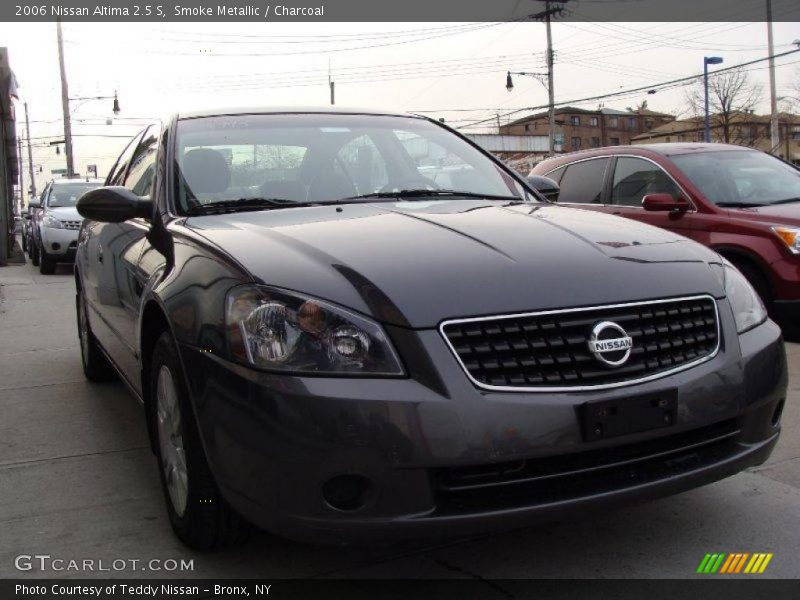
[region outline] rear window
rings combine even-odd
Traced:
[[[560,181],[560,191],[558,199],[559,203],[601,203],[605,172],[609,161],[608,157],[582,161],[568,165]]]

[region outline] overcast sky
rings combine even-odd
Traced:
[[[84,174],[87,164],[97,163],[102,176],[143,118],[159,118],[175,111],[222,106],[327,105],[329,61],[339,105],[431,112],[458,127],[499,113],[503,122],[522,115],[501,116],[513,109],[547,104],[546,89],[533,78],[516,78],[514,92],[505,91],[505,71],[544,71],[545,27],[539,23],[461,23],[282,24],[266,23],[63,24],[70,97],[119,94],[122,111],[110,126],[104,123],[111,114],[111,101],[72,102],[76,170]],[[554,23],[556,102],[561,102],[653,84],[702,72],[703,55],[720,55],[728,66],[767,56],[766,24],[729,22],[725,23]],[[39,190],[53,168],[64,167],[63,157],[45,143],[63,133],[55,23],[3,25],[2,39],[19,82],[21,98],[29,103],[35,165],[42,165],[44,173],[36,178]],[[625,109],[646,99],[651,109],[678,114],[686,112],[685,88],[677,87],[649,95],[643,92],[605,101],[607,107]],[[800,78],[800,53],[777,60],[778,96],[793,94]],[[800,38],[800,23],[775,23],[775,53],[796,49],[792,42]],[[753,81],[764,86],[760,113],[769,111],[766,62],[750,67]],[[796,0],[773,0],[776,13]],[[597,100],[578,105],[596,109]]]

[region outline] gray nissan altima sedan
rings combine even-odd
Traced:
[[[142,403],[170,520],[178,537],[192,547],[209,548],[243,539],[252,524],[288,537],[337,543],[493,530],[656,498],[706,484],[765,461],[777,442],[788,378],[781,334],[744,277],[716,253],[679,235],[620,218],[553,205],[487,152],[439,122],[412,115],[324,108],[228,110],[180,114],[135,136],[112,169],[105,186],[87,193],[77,204],[83,217],[76,259],[77,312],[84,370],[91,381],[118,374]]]

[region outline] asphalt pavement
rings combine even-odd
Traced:
[[[690,492],[638,506],[564,522],[458,540],[416,542],[381,548],[343,548],[302,545],[263,533],[244,546],[211,553],[197,553],[182,546],[170,533],[155,463],[148,447],[140,405],[120,383],[92,384],[83,378],[74,312],[74,284],[71,265],[60,265],[55,275],[44,276],[29,264],[0,268],[0,577],[112,577],[295,578],[300,577],[373,578],[569,578],[602,577],[675,578],[696,577],[695,569],[708,552],[769,552],[775,555],[762,577],[795,578],[800,570],[800,344],[787,343],[791,384],[779,444],[768,463],[720,482]],[[38,564],[23,572],[15,567],[19,555],[49,555],[51,559],[92,560],[95,571],[40,569]],[[161,560],[162,569],[175,566],[167,559],[192,561],[193,571],[147,571],[141,567],[153,559]],[[114,561],[125,561],[122,570],[114,570]],[[100,562],[111,571],[97,571]],[[68,570],[69,562],[55,563]]]

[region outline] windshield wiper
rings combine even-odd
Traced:
[[[796,202],[800,202],[800,197],[794,197],[792,198],[788,198],[769,203],[769,205],[775,205],[792,203]]]
[[[766,205],[759,203],[752,203],[730,202],[716,202],[717,206],[722,207],[729,207],[746,208],[761,207]]]
[[[342,200],[345,201],[380,198],[395,199],[416,199],[430,197],[456,197],[477,198],[491,200],[510,200],[524,202],[521,198],[514,196],[497,195],[476,193],[474,192],[440,189],[435,190],[421,189],[408,189],[392,192],[378,192],[349,197]]]
[[[205,204],[199,204],[190,208],[187,212],[189,214],[209,214],[226,212],[247,211],[269,209],[292,207],[305,207],[318,205],[318,203],[298,202],[292,200],[281,198],[239,198],[212,202]]]

